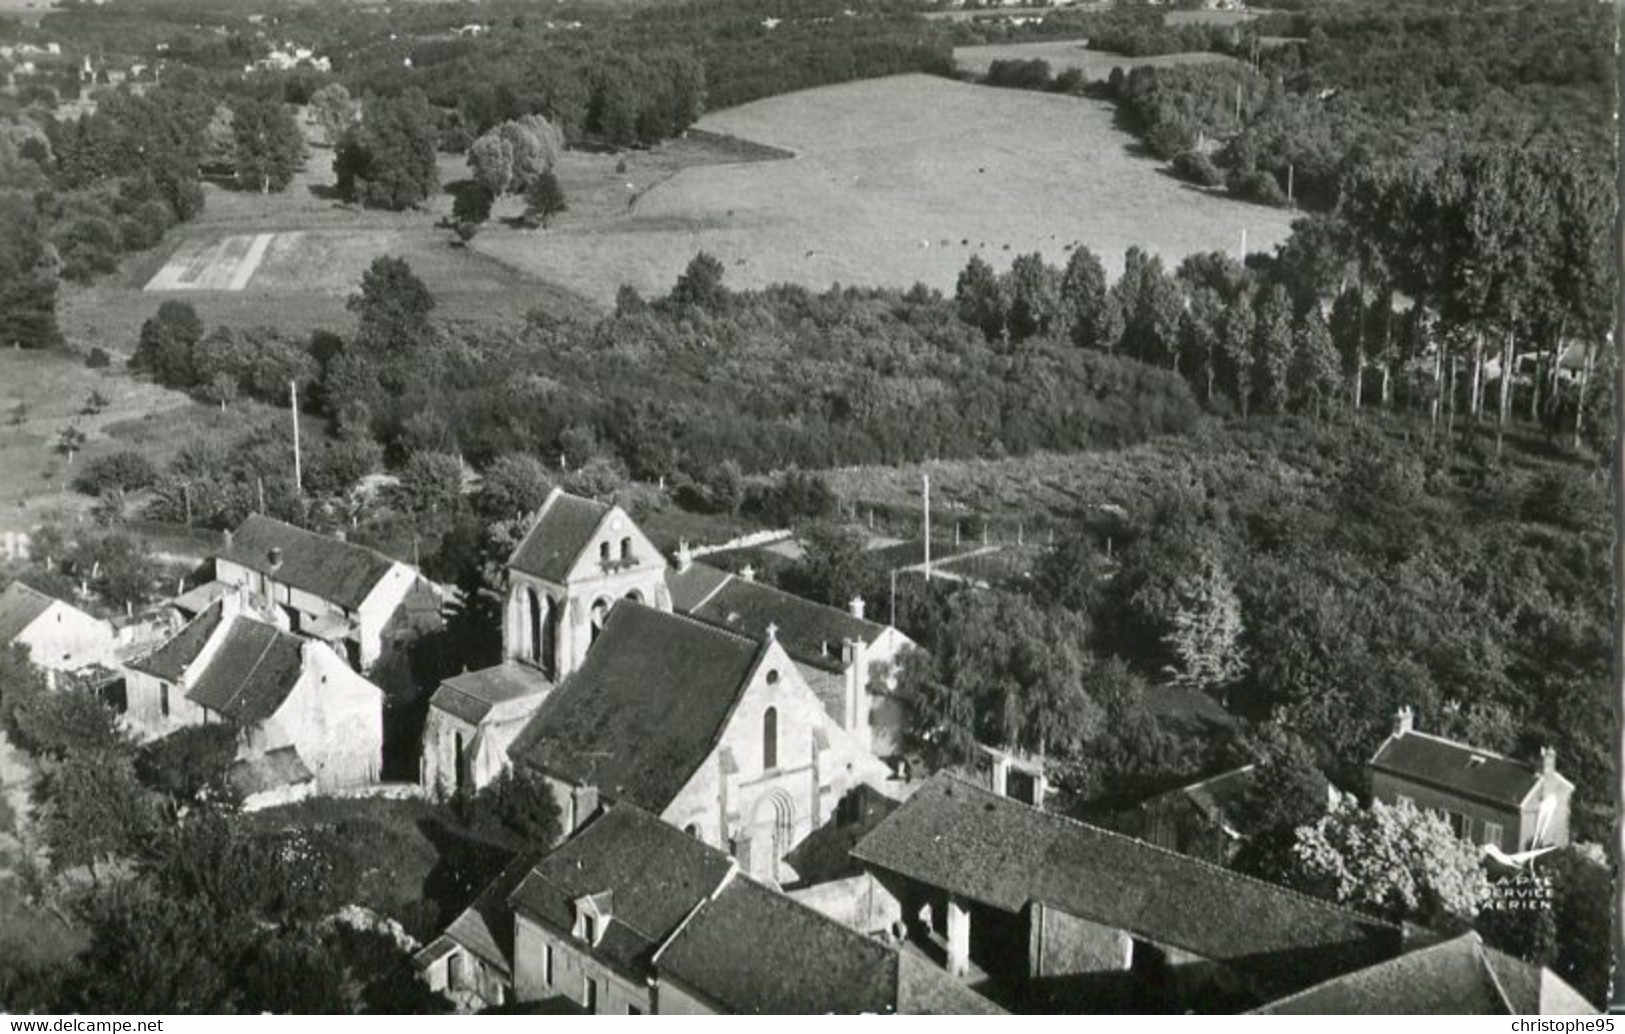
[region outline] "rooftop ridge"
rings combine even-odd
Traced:
[[[714,565],[703,565],[719,572],[725,576],[723,581],[692,609],[696,609],[708,602],[725,587],[735,582],[752,587],[753,589],[777,595],[807,606],[823,609],[839,614],[848,620],[872,627],[881,633],[891,627],[868,618],[858,616],[843,608],[808,598],[768,583],[743,578]],[[696,560],[696,565],[702,564]]]
[[[1464,933],[1351,971],[1327,978],[1286,996],[1269,1000],[1251,1011],[1256,1012],[1293,1002],[1319,991],[1328,986],[1376,968],[1422,957],[1453,947],[1463,940],[1471,940],[1475,945],[1475,953],[1482,959],[1482,952],[1476,949],[1482,943],[1476,931],[1469,930]],[[1501,990],[1497,984],[1497,992]],[[1503,992],[1502,999],[1506,1000]]]
[[[1234,883],[1255,886],[1291,897],[1320,909],[1376,926],[1396,931],[1403,929],[1399,925],[1307,894],[1292,888],[1253,877],[1210,862],[1075,819],[1059,813],[1037,809],[994,793],[952,772],[943,772],[945,777],[987,796],[1009,801],[1012,806],[1021,808],[1060,824],[1069,825],[1112,839],[1126,842],[1209,870]]]
[[[1526,760],[1469,744],[1433,733],[1410,729],[1402,735],[1418,737],[1457,748],[1475,754],[1508,762],[1533,769],[1533,764]],[[1400,738],[1400,736],[1390,736],[1389,741]]]
[[[245,519],[244,524],[255,521],[272,524],[305,537],[319,539],[358,552],[364,552],[393,564],[398,563],[406,563],[372,547],[300,526],[265,514],[255,513]]]

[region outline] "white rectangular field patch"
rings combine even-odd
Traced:
[[[196,240],[183,243],[164,266],[145,286],[146,291],[216,290],[223,291],[242,291],[251,280],[276,234],[262,233],[255,235],[234,235],[214,240]]]

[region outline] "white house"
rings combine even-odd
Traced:
[[[111,663],[116,637],[112,625],[69,604],[40,592],[20,582],[12,582],[0,595],[0,646],[22,644],[29,648],[32,661],[42,667],[65,672],[78,670],[93,664]]]
[[[127,664],[127,719],[143,735],[157,739],[188,725],[230,723],[240,731],[239,760],[262,793],[268,772],[280,772],[288,781],[312,781],[322,790],[375,783],[382,761],[383,693],[323,642],[293,635],[262,619],[241,596],[224,596],[157,649]]]
[[[439,590],[413,567],[369,548],[312,532],[262,515],[252,515],[227,539],[225,547],[215,558],[216,580],[252,592],[267,609],[275,608],[288,631],[328,643],[360,671],[368,672],[395,647],[440,624]]]

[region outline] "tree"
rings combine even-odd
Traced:
[[[1101,601],[1108,575],[1104,561],[1091,535],[1081,526],[1061,535],[1050,552],[1043,557],[1035,574],[1035,593],[1040,600],[1051,606],[1060,606],[1086,615]]]
[[[131,361],[132,366],[151,373],[158,382],[173,387],[189,387],[196,383],[192,362],[193,350],[203,337],[204,327],[191,303],[175,300],[162,302],[155,315],[142,324],[136,350]]]
[[[1257,304],[1253,344],[1254,366],[1256,370],[1262,399],[1271,413],[1283,413],[1290,398],[1290,373],[1294,350],[1293,324],[1290,300],[1281,284],[1273,284],[1264,290]]]
[[[340,195],[365,206],[399,210],[417,207],[436,192],[438,185],[435,115],[423,93],[411,89],[399,97],[374,97],[366,104],[361,124],[345,131],[335,151],[334,168]]]
[[[511,140],[495,128],[476,139],[470,146],[467,153],[469,166],[475,182],[493,197],[507,193],[513,183],[513,150]]]
[[[526,193],[526,220],[546,227],[552,217],[565,211],[568,207],[563,191],[555,174],[551,169],[547,169],[534,176]]]
[[[268,193],[285,189],[303,163],[305,155],[304,138],[291,112],[283,104],[244,98],[233,110],[234,161],[236,181],[240,188]]]
[[[376,257],[363,275],[359,293],[350,297],[346,307],[358,317],[358,325],[354,343],[361,351],[374,355],[407,353],[426,338],[428,316],[435,307],[435,299],[404,259],[390,256]]]
[[[75,487],[88,494],[99,495],[114,491],[137,491],[149,487],[156,479],[157,473],[151,462],[140,452],[127,449],[108,455],[99,457],[85,464],[75,482]]]
[[[74,687],[47,692],[37,683],[24,682],[14,689],[20,695],[8,705],[8,731],[20,746],[32,753],[59,760],[80,753],[114,752],[122,748],[123,738],[118,728],[116,714],[90,690]]]
[[[499,776],[472,798],[465,813],[470,825],[478,829],[496,829],[528,846],[535,847],[551,846],[562,834],[561,817],[556,799],[546,778],[520,765],[509,765]]]
[[[234,806],[240,797],[227,778],[238,750],[238,730],[230,725],[219,724],[186,727],[143,746],[135,755],[135,774],[143,784],[167,797],[177,806],[204,804]]]
[[[1041,254],[1036,252],[1015,257],[1010,270],[1003,279],[1006,297],[1010,300],[1006,321],[1012,341],[1021,341],[1033,336],[1046,335],[1060,322],[1062,314],[1060,278],[1056,271],[1046,265]]]
[[[1166,271],[1160,258],[1132,245],[1126,253],[1124,272],[1112,290],[1125,317],[1121,348],[1128,354],[1144,362],[1177,368],[1178,355],[1177,340],[1178,323],[1183,301],[1178,286]]]
[[[1003,286],[991,267],[979,255],[973,255],[957,279],[955,294],[956,310],[961,320],[980,329],[989,341],[998,338],[1005,330],[1008,304]]]
[[[457,456],[432,452],[417,452],[410,457],[400,473],[400,482],[394,493],[403,509],[416,514],[452,514],[462,507],[462,465]]]
[[[130,854],[155,825],[154,800],[135,778],[131,759],[126,753],[106,750],[78,750],[68,753],[47,776],[41,817],[45,840],[50,849],[52,860],[60,869],[85,864],[93,869],[98,860]]]
[[[493,203],[493,194],[481,184],[475,184],[455,193],[453,203],[452,218],[456,226],[478,227],[489,219]]]
[[[503,520],[536,513],[554,486],[547,469],[536,457],[522,453],[506,453],[495,460],[481,472],[480,486],[473,499],[475,511],[488,521]]]
[[[0,322],[0,345],[27,348],[47,348],[60,341],[56,312],[57,278],[51,264],[44,228],[38,215],[21,192],[2,191],[0,195],[0,312],[6,315]]]
[[[1079,243],[1074,249],[1063,274],[1060,289],[1062,306],[1070,325],[1071,339],[1079,347],[1110,351],[1116,348],[1122,335],[1122,313],[1115,295],[1111,292],[1105,269],[1098,257],[1085,245]]]
[[[87,436],[84,431],[72,425],[59,429],[57,443],[57,450],[67,455],[70,466],[76,454],[82,449],[86,442]]]
[[[336,147],[346,131],[353,125],[359,114],[359,106],[342,83],[332,82],[316,91],[311,97],[309,104],[313,117],[322,130],[325,142],[331,147]]]
[[[808,526],[799,536],[804,555],[794,569],[786,574],[786,587],[799,595],[845,609],[853,598],[861,595],[865,588],[872,586],[877,571],[866,554],[864,535],[831,521],[821,521]]]
[[[1164,647],[1173,660],[1167,671],[1175,682],[1209,690],[1225,690],[1245,672],[1245,660],[1241,642],[1243,628],[1240,602],[1221,561],[1213,552],[1205,550],[1198,554],[1194,567],[1183,574],[1174,585],[1174,607],[1166,619]]]
[[[1249,295],[1243,292],[1230,305],[1221,322],[1218,341],[1219,369],[1222,382],[1244,418],[1248,415],[1254,384],[1253,378],[1255,321]]]
[[[1313,411],[1317,417],[1321,416],[1328,401],[1335,395],[1341,379],[1338,358],[1327,323],[1316,306],[1311,308],[1297,324],[1293,357],[1289,376],[1294,395]]]
[[[700,251],[690,262],[678,279],[668,298],[670,304],[680,307],[694,307],[713,314],[722,313],[727,307],[730,293],[723,284],[724,268],[719,260],[707,252]]]
[[[1395,922],[1407,920],[1439,929],[1458,927],[1474,918],[1489,891],[1476,846],[1455,836],[1443,816],[1418,809],[1408,801],[1392,807],[1375,800],[1366,810],[1348,803],[1297,831],[1289,870],[1283,874],[1289,885],[1324,898],[1364,909]]]

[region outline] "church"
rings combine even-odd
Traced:
[[[497,666],[446,680],[432,698],[423,741],[423,782],[442,793],[479,789],[511,763],[546,778],[559,801],[566,837],[612,801],[631,804],[734,856],[744,870],[765,880],[788,883],[796,878],[783,859],[795,845],[832,815],[839,799],[861,784],[885,791],[891,770],[874,755],[875,724],[897,709],[873,705],[871,687],[883,696],[892,658],[909,644],[906,637],[839,608],[824,607],[695,563],[682,550],[675,570],[622,509],[555,490],[509,560],[503,623],[504,660]]]

